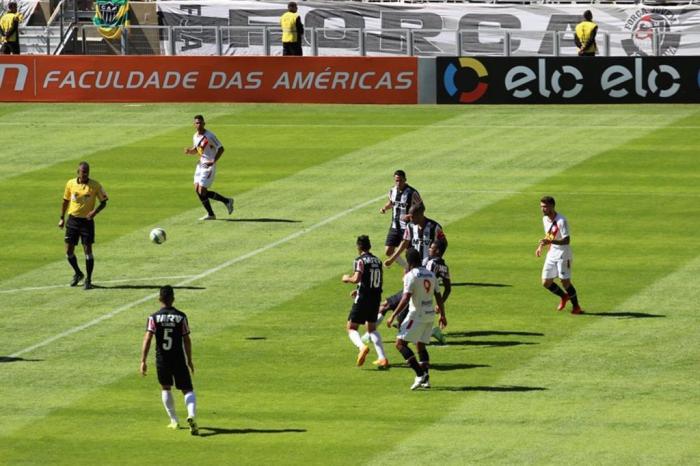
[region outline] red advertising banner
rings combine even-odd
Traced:
[[[417,104],[418,85],[417,58],[411,57],[199,57],[131,56],[0,56],[0,101],[113,102],[258,102]]]

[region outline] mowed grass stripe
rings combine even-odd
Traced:
[[[102,149],[96,144],[72,154],[73,160],[63,160],[61,154],[46,154],[47,147],[64,149],[73,145],[76,134],[56,132],[39,154],[42,161],[27,156],[32,172],[2,180],[3,175],[15,175],[23,170],[14,167],[15,153],[1,152],[0,161],[10,160],[8,167],[0,167],[0,197],[5,218],[23,232],[18,236],[15,230],[5,229],[0,233],[0,241],[14,246],[6,251],[5,261],[12,266],[0,268],[0,281],[17,276],[63,257],[62,233],[56,227],[65,182],[74,174],[78,163],[86,158],[92,165],[92,176],[103,184],[110,197],[109,207],[97,219],[97,255],[101,254],[102,246],[114,239],[200,205],[192,189],[192,178],[196,158],[182,156],[182,148],[191,143],[192,127],[184,125],[177,130],[154,135],[150,132],[142,132],[143,138],[131,141],[123,135],[122,144],[110,149]],[[279,132],[271,133],[263,128],[242,133],[236,129],[217,131],[218,116],[230,108],[228,119],[254,120],[275,113],[272,108],[255,116],[255,107],[222,106],[212,113],[209,125],[223,141],[226,152],[219,165],[215,189],[235,196],[275,179],[287,176],[307,167],[410,130],[402,129],[369,131],[363,128],[345,130],[338,134],[330,134],[323,129],[305,131],[304,140],[292,141],[287,134]],[[111,134],[125,134],[117,122],[110,120],[121,106],[88,106],[93,121],[107,120],[102,131]],[[157,112],[151,116],[150,109],[130,108],[126,113],[116,113],[122,118],[136,118],[131,114],[139,110],[139,119],[154,118],[168,112],[169,106],[157,106]],[[313,107],[289,112],[289,117],[302,120],[320,118]],[[195,106],[186,106],[183,111],[175,114],[177,121],[189,122]],[[41,114],[43,107],[39,107],[37,119],[55,117],[55,113]],[[385,111],[376,118],[392,118]],[[170,111],[177,112],[180,107],[175,105]],[[48,162],[48,167],[36,169]],[[171,116],[166,121],[176,120]]]
[[[698,423],[687,418],[699,408],[692,394],[693,366],[697,367],[697,330],[687,321],[699,311],[695,293],[684,291],[698,267],[698,240],[689,233],[700,227],[699,216],[687,215],[695,209],[692,195],[698,193],[696,174],[697,159],[690,149],[700,143],[697,136],[680,140],[681,133],[669,128],[630,142],[623,149],[599,156],[535,187],[533,195],[520,194],[474,216],[466,233],[478,238],[473,248],[494,250],[489,259],[476,257],[470,268],[485,272],[484,282],[513,283],[531,277],[529,287],[538,290],[534,300],[523,300],[519,291],[498,307],[486,308],[471,316],[471,333],[510,330],[543,333],[552,344],[541,348],[530,362],[522,357],[491,386],[479,385],[482,380],[465,379],[462,404],[444,411],[444,418],[404,439],[396,448],[379,454],[371,464],[393,461],[421,464],[434,460],[445,464],[484,463],[495,464],[563,462],[573,464],[640,462],[685,464],[699,453],[692,439]],[[541,263],[530,256],[534,244],[529,237],[519,242],[493,227],[503,212],[511,212],[513,224],[535,216],[537,193],[552,193],[573,226],[574,281],[589,315],[574,318],[551,311],[557,300],[536,285]],[[660,192],[659,198],[648,194],[601,203],[589,202],[585,194],[561,194],[572,185],[584,190],[616,187],[639,191],[648,187]],[[490,271],[494,264],[505,263],[509,256],[512,269]],[[518,328],[509,317],[526,314]],[[535,224],[530,238],[540,236],[540,223]],[[671,146],[660,159],[659,144]],[[522,336],[527,341],[538,341],[536,336]],[[669,255],[667,244],[674,244],[674,253]],[[497,327],[509,319],[511,327]],[[681,196],[665,197],[676,190]]]
[[[58,162],[84,160],[105,151],[116,150],[140,140],[150,139],[157,135],[191,127],[192,116],[201,112],[201,106],[192,104],[152,105],[137,107],[120,104],[57,104],[44,104],[0,105],[0,125],[12,128],[14,144],[0,148],[0,182],[48,167]],[[220,115],[238,112],[235,106],[212,107],[209,117],[213,120]]]
[[[525,186],[546,173],[553,173],[584,160],[589,154],[575,154],[574,148],[560,147],[558,164],[549,164],[549,170],[534,171],[550,158],[549,154],[530,154],[532,148],[525,145],[511,152],[494,150],[465,156],[461,151],[462,140],[448,140],[441,145],[437,142],[445,139],[443,135],[431,128],[422,132],[375,145],[317,167],[300,172],[299,176],[281,180],[239,199],[239,206],[249,206],[251,212],[271,212],[273,218],[279,220],[300,220],[316,222],[352,207],[358,191],[358,186],[374,186],[378,195],[384,190],[386,173],[390,173],[398,156],[403,156],[406,166],[410,169],[428,160],[440,159],[440,164],[416,169],[418,185],[456,187],[462,186],[465,175],[497,187],[498,180],[508,177],[505,166],[517,167],[517,180],[504,180],[510,186]],[[104,253],[103,259],[106,264],[132,271],[138,271],[144,276],[162,275],[162,270],[201,270],[201,251],[220,250],[221,257],[237,257],[261,246],[259,239],[270,233],[269,239],[280,238],[298,229],[294,222],[234,222],[237,229],[235,245],[216,234],[209,234],[214,225],[201,225],[192,221],[199,213],[195,211],[186,213],[165,224],[170,231],[170,225],[177,229],[166,246],[171,249],[149,247],[133,249],[127,245],[139,243],[147,232],[142,232],[125,238]],[[428,214],[447,224],[497,200],[494,196],[457,196],[442,196],[439,200],[426,197],[426,204],[436,207]],[[361,229],[372,224],[379,236],[383,234],[387,220],[381,221],[379,216],[359,223]],[[359,183],[346,183],[348,167],[365,166]],[[42,270],[41,276],[55,276],[67,268],[63,262],[58,262]],[[24,315],[22,308],[31,308],[31,301],[17,302],[17,314]],[[472,136],[477,147],[480,140],[492,138],[492,133]],[[67,300],[65,308],[75,294],[66,289],[60,297]],[[401,147],[413,147],[418,150],[410,158]],[[81,295],[79,306],[90,304],[90,298]],[[285,218],[277,210],[280,206],[290,216]],[[86,319],[78,317],[74,325],[81,325]],[[514,140],[520,139],[520,134],[506,136]],[[466,159],[468,168],[458,171]],[[103,272],[110,276],[117,275],[108,269]],[[170,251],[177,252],[169,257],[162,256]],[[300,199],[290,205],[286,199]],[[528,172],[530,177],[521,176],[521,172]],[[329,199],[319,206],[319,199]],[[124,258],[123,250],[129,250],[128,256]],[[604,143],[600,143],[601,150],[607,147]],[[31,337],[36,343],[36,336],[31,332]],[[189,244],[197,244],[193,251]],[[70,318],[65,313],[61,319]]]
[[[368,224],[364,222],[370,222],[374,219],[376,222],[376,215],[374,212],[375,209],[368,209],[368,211],[362,216],[357,219],[357,223]],[[347,239],[344,237],[337,240],[331,240],[331,244],[328,245],[329,249],[338,248],[338,249],[347,247]],[[221,287],[223,288],[226,281],[229,281],[232,277],[228,276],[226,277],[220,277],[214,280],[212,284],[208,283],[207,286],[211,285],[216,288]],[[340,226],[350,232],[347,234],[352,235],[356,233],[353,230],[357,228],[357,225],[350,224],[348,225],[344,225]],[[345,254],[333,254],[333,256],[343,256],[339,260],[343,263],[342,267],[347,268],[348,259]],[[311,238],[317,241],[312,241],[312,244],[320,244],[324,241],[328,241],[324,236],[319,234],[317,238]],[[270,265],[273,267],[281,262],[278,262],[286,257],[284,255],[276,257],[277,263],[273,260]],[[376,229],[379,235],[385,231],[385,225],[379,225]],[[237,306],[239,302],[243,303],[243,301],[239,301],[237,296],[234,295],[232,301],[236,303]],[[284,251],[285,254],[288,254],[287,258],[292,258],[296,256],[290,254],[294,251]],[[309,258],[311,263],[315,263],[314,259],[318,256],[313,256]],[[155,410],[161,408],[154,403],[154,412],[160,412]],[[453,198],[449,197],[445,199],[448,201],[452,201],[460,198]],[[348,344],[343,337],[341,345],[346,345]],[[378,183],[383,183],[385,182],[377,180]],[[456,216],[452,214],[451,218],[454,218]],[[454,180],[450,178],[449,181],[453,182]],[[151,393],[152,393],[152,390],[147,390]],[[335,191],[331,191],[331,193],[335,193]],[[185,310],[188,306],[184,306]],[[205,332],[208,329],[204,328]],[[243,271],[248,272],[249,270]],[[264,291],[269,291],[265,289]],[[297,255],[298,258],[298,252]],[[184,298],[187,299],[187,297]]]

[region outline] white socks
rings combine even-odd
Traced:
[[[375,330],[374,332],[370,333],[370,337],[377,353],[379,359],[386,359],[381,337],[379,333]]]
[[[194,418],[196,413],[196,397],[194,392],[190,391],[184,395],[184,399],[188,414],[188,418]]]
[[[166,411],[172,422],[178,422],[178,419],[175,410],[172,394],[170,390],[162,390],[162,401]]]
[[[357,330],[351,329],[349,330],[348,331],[348,335],[350,339],[353,343],[358,349],[362,349],[365,345],[363,343],[359,334]]]

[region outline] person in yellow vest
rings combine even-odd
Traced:
[[[94,218],[100,211],[106,207],[108,196],[99,182],[89,178],[89,163],[81,162],[77,168],[77,178],[72,178],[66,183],[58,226],[61,230],[65,227],[65,245],[67,259],[75,273],[69,286],[77,286],[85,277],[84,290],[93,289],[92,280],[92,274],[94,266],[94,258],[92,252],[92,246],[95,236]],[[78,265],[74,250],[79,241],[82,241],[85,256],[87,277],[83,274]],[[66,212],[69,214],[68,221],[64,220]],[[101,201],[99,205],[95,206],[97,200]]]
[[[17,3],[13,1],[8,3],[8,8],[4,15],[0,19],[0,40],[2,43],[0,50],[2,54],[20,54],[19,37],[19,24],[22,18],[21,15],[17,11]]]
[[[586,10],[583,15],[583,20],[575,27],[575,43],[578,49],[578,56],[595,56],[597,52],[597,47],[595,39],[598,28],[597,24],[592,21],[592,14],[590,10]]]
[[[297,6],[296,2],[288,2],[288,11],[280,17],[280,25],[282,29],[282,35],[283,55],[288,56],[302,56],[302,42],[304,31],[300,16],[297,12]]]

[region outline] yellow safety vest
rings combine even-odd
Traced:
[[[589,21],[582,21],[577,25],[575,29],[575,33],[583,47],[590,38],[591,34],[593,30],[598,25],[596,23]],[[588,53],[593,52],[597,52],[597,47],[595,41],[586,49],[582,52]]]
[[[298,38],[297,30],[296,26],[296,22],[299,15],[298,13],[286,12],[280,18],[280,23],[282,30],[282,42],[284,43],[297,42]]]
[[[6,39],[5,40],[4,35],[5,31],[9,31],[13,26],[14,21],[21,22],[21,14],[17,13],[13,13],[7,12],[0,19],[0,27],[3,32],[3,37],[2,41],[14,42],[18,41],[17,30],[13,35]]]

